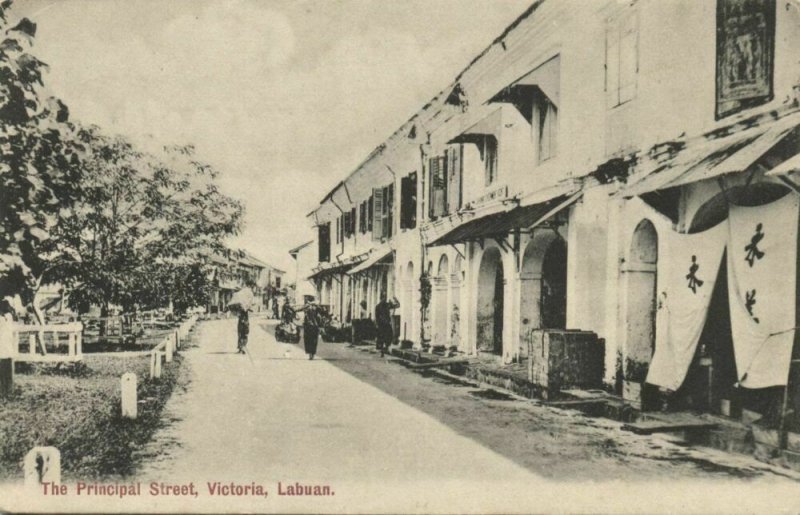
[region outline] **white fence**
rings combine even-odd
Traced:
[[[197,315],[194,315],[185,321],[174,331],[166,335],[162,341],[150,351],[150,378],[160,378],[162,369],[162,361],[171,362],[176,351],[180,349],[182,343],[188,336],[190,331],[198,319]]]
[[[16,343],[14,360],[24,362],[73,362],[82,360],[82,337],[83,325],[79,322],[64,324],[34,325],[14,324],[14,330]]]

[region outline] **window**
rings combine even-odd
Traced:
[[[383,188],[374,188],[372,197],[373,215],[373,221],[372,228],[373,240],[380,241],[383,237],[383,204],[384,200],[383,195]]]
[[[367,229],[367,202],[365,201],[359,205],[359,232],[362,234],[366,233]]]
[[[375,196],[371,195],[367,202],[368,217],[367,218],[367,231],[369,232],[373,231],[374,206],[374,197]]]
[[[318,258],[319,262],[328,262],[330,259],[330,250],[331,245],[330,236],[330,222],[318,226]]]
[[[394,184],[392,183],[385,187],[383,195],[384,199],[384,213],[383,220],[384,226],[383,231],[384,237],[391,238],[393,234],[393,211],[394,189]]]
[[[497,179],[497,139],[491,135],[485,135],[479,143],[479,149],[482,161],[483,161],[485,174],[485,185],[488,186],[494,183]]]
[[[460,209],[462,204],[462,187],[463,163],[463,146],[459,144],[446,149],[445,160],[447,172],[447,196],[448,203],[446,209],[447,213],[454,213]]]
[[[638,67],[638,48],[639,28],[638,16],[636,12],[628,12],[623,16],[609,21],[606,36],[606,82],[607,102],[609,108],[615,107],[636,98]]]
[[[343,239],[351,237],[355,234],[355,218],[356,214],[355,212],[355,208],[350,209],[352,210],[343,213],[342,218],[342,225]]]
[[[280,288],[281,286],[281,278],[276,276],[275,283],[276,288]]]
[[[389,185],[381,188],[374,188],[371,202],[373,215],[372,228],[373,239],[379,241],[385,238],[391,238],[393,230],[393,200],[394,184]]]
[[[401,179],[401,196],[400,219],[400,229],[412,229],[416,227],[417,192],[417,174],[414,172]]]
[[[558,109],[552,102],[543,95],[538,95],[533,107],[533,116],[535,135],[535,139],[537,143],[537,150],[538,162],[542,162],[556,156],[557,150]]]
[[[447,186],[445,166],[445,159],[441,156],[437,156],[429,159],[429,215],[432,220],[442,216],[446,213],[447,191]]]

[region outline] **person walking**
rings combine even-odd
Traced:
[[[400,306],[396,298],[393,298],[392,301],[387,301],[385,292],[381,292],[381,301],[375,306],[375,314],[377,330],[377,348],[380,352],[381,358],[387,352],[394,339],[392,323],[392,311]]]
[[[304,313],[303,328],[304,347],[305,351],[308,355],[310,360],[313,360],[317,350],[319,331],[323,323],[323,315],[319,306],[313,302],[306,305],[303,309]]]
[[[238,353],[245,354],[246,352],[245,350],[247,343],[249,332],[249,316],[247,310],[243,309],[239,311],[238,320]]]

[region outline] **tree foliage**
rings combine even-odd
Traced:
[[[75,138],[74,126],[69,123],[69,111],[61,101],[48,95],[44,87],[42,75],[46,65],[30,53],[37,26],[25,18],[14,23],[9,18],[10,0],[0,2],[0,92],[0,301],[0,311],[11,309],[7,299],[17,294],[28,305],[39,286],[37,279],[41,274],[43,248],[47,243],[63,212],[73,205],[81,190],[80,143]]]
[[[47,96],[43,83],[44,64],[29,52],[37,26],[26,18],[12,25],[7,18],[10,0],[0,2],[0,107],[0,290],[1,310],[10,309],[9,299],[17,295],[42,320],[35,296],[42,285],[58,283],[68,287],[70,306],[82,310],[93,304],[105,309],[114,304],[126,310],[164,306],[171,302],[183,309],[207,302],[209,291],[207,257],[221,248],[223,239],[241,229],[243,205],[220,191],[217,182],[219,171],[197,159],[192,145],[164,147],[157,152],[145,152],[122,136],[110,136],[95,126],[83,126],[69,121],[69,111],[60,100]]]

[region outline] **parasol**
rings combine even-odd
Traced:
[[[229,308],[236,308],[244,310],[248,310],[252,305],[254,301],[254,295],[252,291],[249,287],[245,287],[240,290],[236,291],[231,298],[228,304]]]

